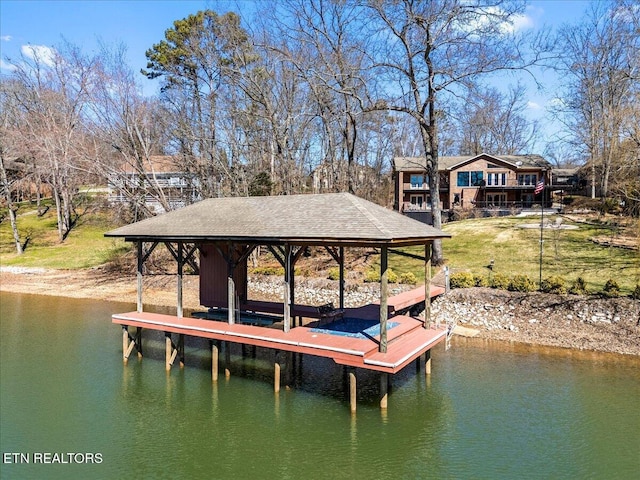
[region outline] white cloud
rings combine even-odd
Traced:
[[[24,45],[21,47],[21,51],[24,56],[31,59],[39,61],[48,66],[54,66],[55,50],[52,48],[47,46],[41,45]]]
[[[0,70],[13,71],[16,69],[16,66],[10,63],[5,62],[4,60],[0,59]]]
[[[2,35],[4,36],[0,36],[0,40],[3,41],[8,42],[12,40],[12,36],[10,35]]]
[[[527,104],[527,108],[531,110],[541,110],[542,108],[542,106],[536,102],[532,101],[528,101]]]

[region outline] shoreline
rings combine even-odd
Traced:
[[[443,322],[453,322],[460,327],[458,335],[545,347],[557,347],[575,350],[640,356],[640,301],[629,298],[604,298],[585,296],[542,294],[538,292],[522,293],[476,287],[455,290],[434,300],[432,307],[433,317]],[[130,303],[136,303],[136,276],[112,273],[101,267],[78,270],[59,270],[19,267],[0,267],[0,291]],[[176,300],[175,275],[149,275],[144,277],[143,304],[149,306],[175,308]],[[299,279],[297,297],[301,303],[320,304],[335,300],[337,293],[330,281],[322,279]],[[250,280],[251,297],[261,300],[277,300],[281,287],[277,279],[263,277]],[[377,299],[379,285],[365,284],[348,289],[346,302],[353,305],[369,303]],[[199,303],[199,281],[197,276],[185,276],[183,283],[183,303],[186,310],[202,309]]]

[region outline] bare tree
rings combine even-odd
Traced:
[[[474,88],[466,97],[456,114],[456,121],[459,150],[459,155],[477,155],[484,152],[497,154],[512,155],[533,152],[539,125],[534,121],[529,121],[526,117],[525,112],[527,105],[525,95],[526,91],[522,85],[510,86],[508,94],[503,94],[495,88]]]
[[[83,56],[78,48],[65,42],[58,50],[31,47],[16,65],[12,77],[23,86],[15,91],[16,99],[24,113],[24,122],[20,130],[22,146],[25,156],[34,158],[38,164],[37,170],[42,173],[44,181],[51,186],[56,207],[59,242],[63,241],[70,232],[77,219],[74,200],[87,167],[83,164],[84,132],[82,122],[88,94],[93,82],[94,67],[91,60]]]
[[[438,170],[439,142],[438,127],[444,114],[441,104],[449,96],[458,95],[478,81],[479,77],[501,71],[525,70],[539,60],[534,54],[525,59],[524,52],[535,52],[525,46],[526,36],[514,29],[514,21],[524,10],[524,3],[498,0],[486,2],[469,2],[457,0],[434,0],[429,2],[372,0],[367,2],[371,16],[367,31],[361,33],[376,39],[377,47],[370,50],[372,67],[378,80],[371,97],[376,101],[368,108],[396,112],[410,116],[418,124],[429,182],[433,225],[437,228],[441,227],[440,191]],[[432,253],[432,260],[436,265],[443,261],[441,242],[436,241]]]
[[[612,171],[620,150],[628,118],[637,107],[633,102],[637,99],[640,82],[640,39],[637,20],[637,6],[626,0],[621,0],[611,3],[593,3],[587,15],[580,23],[564,26],[559,33],[557,67],[565,80],[566,88],[556,111],[557,116],[562,120],[577,142],[588,155],[591,169],[592,198],[596,197],[596,188],[599,184],[601,195],[607,196]]]

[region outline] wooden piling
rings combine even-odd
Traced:
[[[172,351],[172,343],[171,336],[169,333],[165,333],[165,365],[166,371],[170,371],[171,367],[172,359],[171,361]]]
[[[123,363],[126,365],[128,362],[128,346],[129,340],[128,327],[123,325],[122,328],[122,336],[123,358]]]
[[[350,409],[351,413],[356,413],[357,393],[357,389],[356,378],[355,374],[352,370],[350,373],[349,371],[350,389]]]
[[[431,354],[430,349],[426,351],[425,356],[425,373],[426,375],[430,375],[431,373]]]
[[[274,392],[277,393],[280,391],[281,365],[276,361],[274,364]]]
[[[380,409],[387,409],[388,403],[388,375],[385,371],[380,374]]]
[[[212,341],[211,343],[212,361],[212,382],[216,383],[218,380],[219,356],[219,351],[218,347],[216,343]]]

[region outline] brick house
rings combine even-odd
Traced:
[[[527,208],[540,203],[545,195],[545,203],[549,197],[543,193],[536,195],[534,191],[539,180],[544,180],[545,185],[550,185],[552,165],[539,155],[492,155],[484,153],[476,156],[449,156],[439,157],[440,199],[443,210],[478,208]],[[430,210],[430,192],[424,157],[396,157],[393,161],[393,177],[395,189],[394,209],[403,212],[422,212]]]

